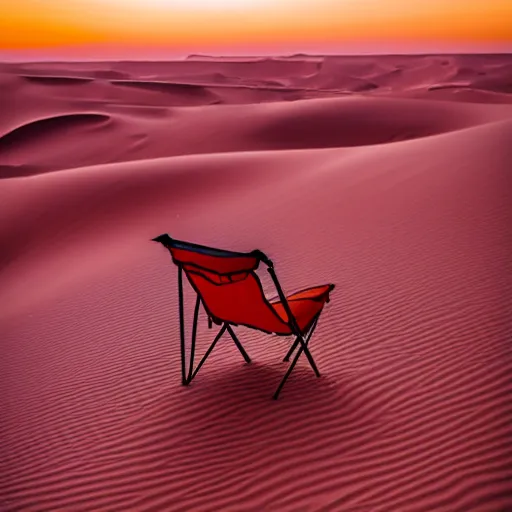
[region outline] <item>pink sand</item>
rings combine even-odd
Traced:
[[[512,219],[512,58],[508,56],[379,57],[228,60],[196,59],[180,62],[0,64],[0,414],[0,509],[40,511],[340,511],[439,512],[512,510],[511,459]],[[181,387],[176,272],[167,253],[148,240],[164,231],[177,238],[238,251],[263,250],[276,262],[276,270],[287,292],[325,282],[337,284],[310,346],[323,377],[317,380],[305,361],[300,361],[277,403],[270,398],[287,367],[281,361],[292,341],[240,328],[236,332],[255,363],[247,367],[230,339],[222,340],[189,389]],[[209,345],[212,333],[200,317],[200,353]]]

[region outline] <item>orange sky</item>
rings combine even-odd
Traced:
[[[287,48],[298,53],[314,47],[332,53],[358,44],[374,46],[393,44],[413,53],[417,48],[444,47],[462,51],[466,48],[497,49],[511,46],[512,38],[512,0],[205,0],[10,0],[0,3],[0,50],[10,52],[29,50],[52,52],[60,49],[112,47],[148,50],[159,48],[187,52],[207,51],[222,48],[224,52],[245,50],[257,53],[258,49]]]

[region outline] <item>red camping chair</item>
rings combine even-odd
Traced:
[[[173,261],[178,267],[179,307],[180,321],[182,385],[188,385],[194,378],[225,331],[229,333],[247,363],[252,362],[234,333],[233,326],[246,326],[266,333],[286,336],[295,335],[295,340],[283,360],[288,362],[296,347],[300,347],[274,395],[276,399],[303,351],[318,378],[320,375],[309,349],[308,345],[325,303],[329,302],[329,293],[334,287],[333,283],[310,288],[285,296],[275,273],[273,262],[259,250],[243,253],[216,249],[173,239],[165,233],[151,240],[161,243],[170,251]],[[207,314],[210,328],[213,322],[222,327],[196,368],[194,370],[194,357],[198,315],[201,302]],[[192,331],[191,351],[188,374],[186,372],[183,291],[183,271],[197,294]],[[260,262],[265,264],[277,290],[279,299],[271,302],[265,297],[262,286],[256,272]]]

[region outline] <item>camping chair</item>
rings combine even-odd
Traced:
[[[173,239],[167,234],[163,234],[151,240],[160,243],[169,250],[173,261],[178,267],[178,283],[180,327],[182,385],[190,384],[223,334],[227,331],[247,363],[252,362],[235,334],[233,326],[245,326],[270,334],[285,336],[294,335],[295,339],[284,359],[288,362],[294,351],[299,347],[273,398],[277,399],[281,390],[296,364],[301,354],[305,354],[316,376],[321,376],[308,347],[309,341],[313,333],[325,303],[329,302],[329,293],[334,287],[333,283],[310,288],[285,296],[275,273],[273,262],[260,250],[244,253],[221,250]],[[197,323],[200,304],[202,304],[208,316],[209,327],[212,328],[212,322],[221,327],[213,342],[195,369],[194,362]],[[185,335],[183,289],[183,271],[197,295],[194,311],[190,359],[188,373],[186,372]],[[256,272],[261,261],[266,265],[278,293],[278,299],[270,301],[265,297],[262,286]]]

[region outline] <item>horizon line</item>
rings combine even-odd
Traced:
[[[305,57],[321,58],[324,57],[416,57],[439,56],[470,56],[474,55],[483,56],[499,56],[508,55],[512,56],[512,51],[493,51],[495,52],[484,51],[480,52],[476,51],[466,52],[412,52],[402,53],[398,52],[382,53],[367,53],[363,52],[357,53],[307,53],[301,52],[289,54],[248,54],[244,55],[212,54],[193,53],[181,57],[163,58],[153,57],[149,58],[132,58],[105,59],[90,57],[92,58],[79,58],[40,60],[24,59],[20,60],[14,59],[6,61],[0,55],[0,63],[46,63],[69,62],[168,62],[185,61],[192,58],[221,58],[237,59],[241,60],[246,59],[271,59],[282,58]]]

